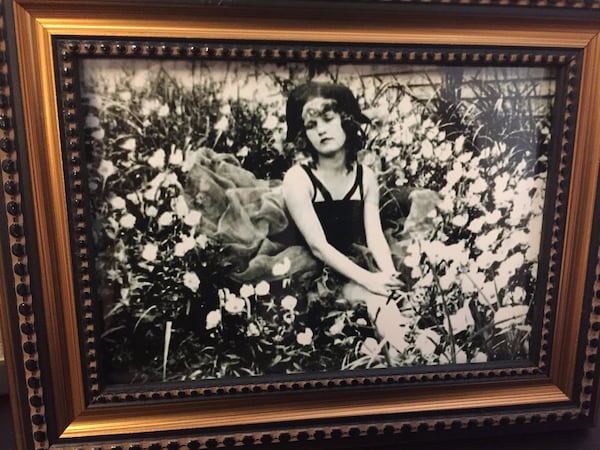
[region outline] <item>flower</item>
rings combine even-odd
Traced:
[[[133,203],[135,205],[139,204],[139,199],[137,193],[133,192],[126,195],[126,199]]]
[[[176,215],[180,217],[183,217],[187,215],[189,211],[189,208],[185,199],[182,195],[181,195],[176,198],[174,202],[173,209]]]
[[[424,355],[429,355],[435,352],[440,340],[439,334],[429,327],[428,329],[420,330],[417,335],[414,346]]]
[[[183,279],[183,284],[193,292],[197,292],[199,288],[200,284],[200,280],[197,275],[196,273],[190,272],[189,271],[184,274]]]
[[[196,245],[196,240],[191,236],[185,236],[182,241],[176,244],[174,250],[174,255],[178,257],[182,257],[189,251],[193,249]]]
[[[86,115],[85,125],[86,127],[91,128],[96,128],[100,126],[100,122],[97,116],[89,115],[87,117]]]
[[[359,326],[363,326],[363,327],[367,325],[367,323],[366,319],[362,318],[359,318],[356,320],[356,324]]]
[[[155,168],[160,169],[164,168],[166,155],[164,150],[160,148],[158,148],[148,160],[148,164],[152,167]]]
[[[171,225],[174,219],[173,213],[169,212],[164,212],[159,218],[157,223],[161,226],[166,226]]]
[[[141,104],[141,108],[140,113],[144,116],[148,116],[159,109],[161,106],[160,100],[156,99],[143,99]]]
[[[279,122],[279,118],[273,115],[269,115],[263,123],[262,125],[264,129],[271,130],[272,130],[278,126]]]
[[[113,196],[109,202],[113,209],[123,209],[126,207],[126,203],[124,199],[123,198],[118,196]]]
[[[297,304],[297,299],[290,295],[286,295],[281,301],[281,306],[283,309],[290,310],[294,310]]]
[[[449,330],[451,326],[452,333],[457,334],[468,329],[468,328],[473,327],[475,323],[469,308],[469,302],[467,304],[458,310],[457,310],[455,314],[449,316],[449,320],[447,319],[444,320],[444,324],[445,328]]]
[[[204,234],[200,234],[196,239],[196,241],[201,249],[205,249],[208,242],[208,239],[206,235]]]
[[[291,262],[289,258],[285,257],[282,261],[277,263],[273,265],[272,272],[274,276],[282,276],[288,273],[291,267]]]
[[[247,298],[253,295],[254,295],[254,287],[250,284],[243,284],[240,289],[240,296],[244,298]]]
[[[149,243],[144,246],[144,247],[141,254],[142,258],[148,261],[153,261],[157,258],[158,248],[155,244]]]
[[[132,151],[132,152],[135,151],[136,147],[136,142],[134,138],[127,138],[120,146],[121,148],[125,150]]]
[[[93,138],[100,141],[101,140],[104,138],[105,134],[105,133],[104,129],[101,128],[94,131],[90,134],[92,138]]]
[[[494,315],[494,323],[496,326],[496,328],[504,329],[509,327],[512,325],[517,325],[524,322],[526,317],[529,310],[529,306],[525,305],[516,305],[512,306],[504,306],[498,309]]]
[[[227,130],[229,125],[227,116],[223,116],[217,122],[214,126],[214,129],[218,131],[223,132]]]
[[[463,227],[468,221],[469,217],[467,213],[465,213],[460,215],[454,216],[451,222],[454,226],[461,227]]]
[[[169,105],[165,104],[158,109],[157,113],[158,117],[165,117],[169,115],[170,111]]]
[[[131,100],[132,96],[130,91],[123,91],[119,93],[119,97],[121,101],[127,102]]]
[[[182,150],[178,149],[174,150],[169,157],[169,161],[168,159],[169,164],[179,166],[183,163],[183,154]]]
[[[221,311],[219,310],[213,310],[208,313],[206,317],[206,329],[208,330],[212,329],[216,327],[220,324],[221,320]]]
[[[259,282],[255,287],[255,291],[256,295],[262,296],[267,295],[270,291],[270,287],[269,283],[263,280],[264,281]]]
[[[312,342],[313,335],[313,331],[309,328],[305,328],[305,330],[297,335],[296,339],[299,344],[302,345],[307,346],[311,344]]]
[[[330,334],[335,335],[339,334],[343,331],[344,327],[344,321],[343,319],[339,319],[330,326],[329,330],[328,330]]]
[[[367,337],[362,344],[360,349],[360,353],[370,356],[375,356],[378,354],[380,350],[378,341],[375,338],[371,337]]]
[[[239,157],[243,158],[249,155],[250,150],[248,146],[244,146],[240,148],[240,150],[235,154]]]
[[[145,212],[148,217],[156,217],[157,213],[158,215],[158,210],[155,206],[151,205],[147,207]]]
[[[241,298],[234,295],[230,293],[226,295],[227,300],[226,301],[224,307],[226,311],[232,314],[236,314],[241,313],[244,309],[246,302]]]
[[[130,213],[126,213],[119,221],[119,223],[123,228],[130,229],[134,227],[136,222],[136,217]]]
[[[187,214],[184,215],[183,221],[187,226],[193,227],[199,225],[202,215],[200,211],[194,210],[189,210]]]
[[[107,160],[102,160],[97,170],[98,172],[105,180],[115,173],[116,173],[116,168],[112,162],[113,161]]]
[[[247,331],[247,336],[251,337],[260,335],[260,331],[257,325],[253,322],[252,322],[248,324]]]

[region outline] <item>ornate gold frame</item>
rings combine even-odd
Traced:
[[[19,163],[19,173],[3,175],[3,182],[14,182],[29,188],[4,199],[24,204],[20,213],[3,217],[3,226],[20,225],[24,231],[10,231],[2,241],[2,272],[7,274],[1,285],[0,306],[19,448],[109,448],[159,444],[164,448],[173,443],[224,446],[249,442],[280,442],[384,433],[399,434],[422,427],[441,430],[469,429],[469,409],[482,408],[474,427],[558,421],[590,424],[596,407],[597,366],[596,359],[600,325],[600,262],[597,233],[600,211],[596,203],[600,157],[600,128],[595,124],[600,114],[600,16],[594,15],[597,2],[559,3],[540,14],[522,16],[520,7],[491,9],[470,1],[474,7],[427,7],[402,5],[366,8],[303,5],[221,6],[156,2],[144,5],[122,1],[18,0],[3,3],[5,40],[2,46],[9,57],[1,68],[11,83],[1,88],[10,100],[2,112],[11,122],[4,132],[16,149],[8,154]],[[495,380],[386,386],[381,388],[359,388],[350,395],[344,389],[308,390],[300,394],[266,395],[253,402],[242,396],[175,402],[167,408],[160,402],[96,408],[86,401],[80,338],[78,333],[69,227],[62,156],[57,89],[57,68],[53,59],[53,37],[90,37],[207,39],[337,43],[478,46],[484,49],[530,47],[582,50],[581,95],[578,105],[576,130],[569,129],[567,116],[564,141],[574,141],[562,259],[550,262],[561,267],[554,323],[545,322],[553,341],[549,367],[529,378],[505,376]],[[32,273],[16,277],[10,266],[26,258]],[[18,257],[10,248],[26,238],[28,254]],[[21,284],[37,285],[35,293],[23,295]],[[422,419],[422,413],[436,413],[435,419]],[[249,389],[268,390],[265,384],[257,384]],[[152,430],[158,434],[145,436],[143,430]],[[344,386],[344,380],[335,380],[336,387]]]

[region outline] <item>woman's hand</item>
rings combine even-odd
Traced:
[[[361,284],[372,293],[388,297],[394,290],[403,288],[403,283],[399,278],[397,272],[375,272],[369,274]]]

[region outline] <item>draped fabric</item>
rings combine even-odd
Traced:
[[[242,168],[232,155],[217,153],[207,148],[202,148],[197,154],[195,163],[188,172],[185,184],[188,204],[202,212],[201,232],[223,244],[234,271],[232,277],[241,282],[270,281],[286,277],[310,277],[320,270],[321,264],[315,259],[297,234],[289,231],[294,229],[287,215],[281,190],[280,181],[259,180],[250,172]],[[290,265],[286,272],[276,270],[278,264]],[[272,237],[287,235],[285,242]]]
[[[298,277],[308,279],[321,272],[322,264],[314,258],[286,212],[279,180],[259,180],[249,171],[243,169],[233,155],[217,153],[207,147],[196,152],[194,163],[187,173],[185,187],[188,205],[202,212],[201,232],[221,243],[225,248],[228,261],[233,267],[232,277],[239,282],[273,281],[278,279]],[[409,215],[406,219],[403,232],[404,239],[389,243],[396,260],[401,260],[409,241],[424,237],[430,228],[429,212],[436,207],[439,197],[431,191],[419,190],[414,193]],[[366,247],[355,245],[353,253],[360,256],[364,266],[371,270],[376,270]],[[277,271],[276,266],[283,264],[290,267],[285,271]]]

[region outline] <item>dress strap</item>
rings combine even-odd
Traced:
[[[300,165],[305,171],[309,177],[312,183],[314,188],[314,192],[312,201],[314,202],[316,195],[317,190],[320,191],[325,201],[333,201],[332,197],[330,193],[315,175],[309,167],[305,165]]]
[[[347,193],[343,199],[344,200],[349,200],[357,189],[358,187],[360,194],[360,200],[363,200],[364,197],[363,192],[363,185],[362,181],[363,175],[362,165],[357,163],[357,170],[354,184]]]

